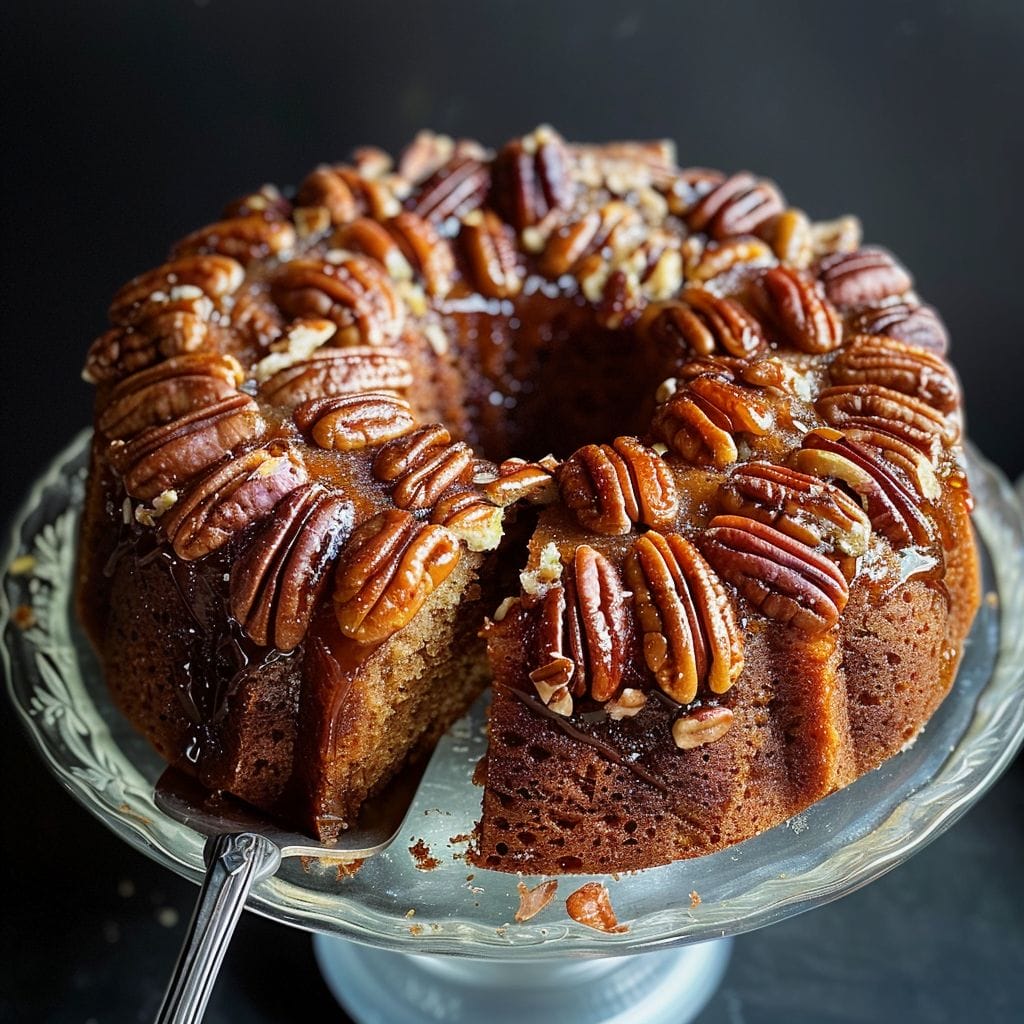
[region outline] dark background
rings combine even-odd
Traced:
[[[778,180],[790,200],[818,218],[856,212],[869,240],[888,245],[913,269],[920,293],[940,308],[950,328],[974,442],[1012,477],[1024,470],[1020,423],[1024,305],[1019,248],[1024,233],[1022,103],[1024,99],[1024,5],[1017,3],[408,3],[211,3],[8,3],[4,9],[3,325],[0,435],[5,443],[1,511],[6,520],[37,470],[90,418],[90,390],[77,379],[87,342],[102,329],[109,296],[125,279],[161,260],[170,241],[216,216],[225,200],[265,181],[294,184],[312,166],[369,141],[394,151],[423,126],[496,144],[545,120],[574,140],[672,136],[682,162],[757,171]],[[702,1021],[1009,1020],[1024,1001],[1022,767],[1020,761],[963,823],[902,869],[838,904],[741,940],[725,985]],[[188,885],[119,844],[47,779],[7,714],[0,714],[0,778],[5,789],[4,844],[8,870],[0,952],[0,1019],[69,1022],[149,1019],[194,894]],[[333,1013],[302,934],[246,917],[208,1019],[240,1022],[296,1019],[298,1009]]]

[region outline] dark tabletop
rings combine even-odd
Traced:
[[[0,513],[6,523],[34,475],[89,418],[90,390],[77,381],[84,348],[103,327],[106,302],[119,283],[162,258],[168,242],[217,214],[225,199],[264,181],[294,182],[319,160],[343,157],[355,144],[374,142],[394,151],[422,125],[495,143],[547,120],[573,139],[674,136],[682,162],[756,170],[779,180],[790,199],[818,218],[858,212],[868,240],[890,246],[913,270],[919,291],[941,309],[950,327],[973,441],[1012,477],[1024,470],[1021,419],[1024,337],[1019,239],[1023,236],[1024,6],[1017,3],[536,3],[210,3],[7,3],[4,10],[3,379],[0,422],[5,458]],[[1024,763],[1020,760],[959,824],[903,867],[835,904],[739,939],[724,984],[700,1020],[704,1022],[1009,1021],[1024,1009]],[[155,1010],[196,890],[113,838],[51,780],[8,712],[0,714],[0,778],[4,787],[5,901],[0,916],[0,1021],[146,1021]],[[341,1020],[314,964],[308,935],[246,914],[236,935],[207,1019],[242,1023],[298,1020],[298,1012]]]

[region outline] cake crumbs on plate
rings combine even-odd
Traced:
[[[432,871],[441,865],[441,860],[433,856],[430,849],[422,838],[419,838],[408,848],[417,869],[421,871]]]
[[[550,879],[540,883],[532,888],[527,887],[521,880],[517,884],[520,904],[513,917],[517,923],[523,923],[533,918],[552,902],[558,887],[557,880]]]
[[[696,890],[691,890],[689,894],[690,904],[691,909],[699,906],[702,901],[700,896]]]

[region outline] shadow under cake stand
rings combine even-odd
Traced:
[[[566,1024],[635,1020],[683,1022],[695,1018],[722,978],[730,952],[730,937],[811,909],[853,891],[901,863],[953,824],[1006,769],[1024,739],[1024,521],[1019,498],[995,468],[971,451],[968,468],[977,503],[975,522],[981,540],[984,596],[953,691],[912,745],[877,769],[777,828],[717,854],[604,880],[619,919],[630,927],[622,934],[599,933],[568,918],[563,900],[589,876],[561,876],[554,901],[529,922],[514,923],[520,880],[530,887],[541,880],[474,868],[463,859],[481,802],[471,774],[485,748],[483,700],[442,739],[425,775],[397,842],[350,877],[340,877],[336,864],[285,861],[279,874],[255,886],[247,906],[266,917],[315,932],[315,954],[328,985],[359,1022],[466,1021],[558,1020]],[[70,591],[90,436],[84,432],[51,464],[35,484],[12,527],[0,596],[1,655],[12,702],[47,766],[71,794],[126,842],[186,878],[202,880],[204,837],[163,814],[153,803],[153,788],[164,764],[109,703],[97,663],[73,616]]]

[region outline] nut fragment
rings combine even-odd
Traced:
[[[230,580],[230,611],[254,643],[284,651],[293,650],[303,639],[339,549],[351,532],[354,513],[352,504],[341,496],[314,483],[296,489],[284,499],[252,538],[243,554],[232,566]]]
[[[459,237],[468,262],[471,278],[480,294],[492,298],[509,298],[518,294],[522,288],[523,272],[519,264],[513,231],[491,210],[475,210],[464,218]]]
[[[773,183],[757,178],[748,172],[740,172],[719,183],[704,195],[684,216],[691,231],[705,233],[715,240],[754,233],[762,225],[785,209],[784,200]]]
[[[379,479],[392,485],[392,500],[401,508],[415,510],[430,508],[453,486],[467,477],[473,461],[472,450],[463,442],[453,442],[448,431],[442,424],[430,424],[386,443],[378,453],[373,464],[374,475]]]
[[[550,127],[542,126],[530,135],[507,144],[497,155],[494,162],[492,195],[494,204],[501,214],[520,232],[543,221],[551,212],[566,209],[572,202],[572,186],[569,174],[569,158],[564,141]]]
[[[768,617],[793,625],[809,633],[823,632],[836,624],[849,596],[847,581],[838,568],[820,553],[765,524],[749,518],[736,516],[716,516],[701,538],[701,550],[720,575],[735,586],[750,603]]]
[[[674,521],[678,506],[675,482],[669,469],[657,454],[634,437],[623,436],[615,439],[611,445],[587,445],[577,450],[560,468],[558,476],[562,498],[583,526],[600,533],[612,535],[628,533],[636,523],[662,529]]]
[[[444,526],[465,543],[470,551],[489,551],[497,548],[503,534],[503,510],[474,491],[464,491],[446,496],[436,503],[431,515],[431,522]]]
[[[551,879],[540,883],[533,888],[529,888],[521,882],[516,883],[520,904],[514,915],[515,922],[522,923],[528,921],[534,917],[550,904],[556,892],[558,884],[556,880]]]
[[[842,325],[837,313],[823,293],[820,285],[792,268],[780,266],[767,269],[760,278],[762,294],[771,319],[777,326],[784,338],[800,351],[817,354],[827,352],[839,346],[842,340]]]
[[[712,743],[722,738],[731,728],[734,718],[733,712],[725,707],[710,706],[699,708],[677,718],[672,724],[672,734],[676,747],[682,750],[689,750]]]
[[[384,392],[358,392],[354,394],[312,399],[301,404],[294,412],[295,422],[303,432],[310,434],[318,446],[327,450],[352,451],[399,437],[411,431],[416,423],[410,406],[403,398]]]
[[[571,918],[579,923],[596,930],[613,934],[628,933],[628,926],[619,923],[612,907],[607,888],[602,882],[588,882],[570,895],[566,901],[567,912]]]
[[[289,408],[293,408],[310,399],[368,391],[385,390],[402,390],[412,385],[413,379],[410,363],[393,349],[374,349],[363,347],[320,349],[308,358],[277,372],[260,387],[260,395],[267,401]]]
[[[694,701],[702,684],[715,694],[725,693],[734,683],[743,669],[743,634],[739,627],[731,599],[715,573],[691,543],[677,533],[663,535],[652,530],[636,541],[624,565],[625,580],[633,593],[637,618],[643,634],[644,660],[664,692],[684,705]]]
[[[891,298],[902,295],[912,288],[913,280],[905,268],[888,252],[881,248],[865,247],[849,253],[837,253],[823,257],[818,264],[818,275],[824,286],[827,298],[841,310],[864,305],[878,305]]]
[[[687,280],[701,283],[708,282],[727,273],[746,273],[755,271],[761,267],[774,264],[776,259],[771,247],[761,239],[750,237],[729,238],[721,241],[704,241],[701,236],[691,236],[683,246],[685,276]]]
[[[766,345],[763,329],[757,319],[734,298],[718,296],[703,288],[686,288],[678,299],[649,306],[642,317],[639,327],[640,332],[666,346],[689,355],[706,356],[720,351],[732,356],[747,358],[753,356]]]
[[[555,474],[559,464],[549,456],[537,462],[530,462],[515,458],[506,460],[498,467],[498,476],[483,483],[483,492],[495,505],[506,507],[520,501],[526,501],[531,504],[549,504],[557,499],[558,493]]]
[[[273,445],[242,452],[217,465],[213,470],[190,484],[185,494],[161,520],[161,525],[177,555],[186,560],[198,559],[218,549],[249,526],[267,515],[284,496],[306,482],[307,474],[301,458],[295,449]]]
[[[420,523],[407,511],[391,509],[371,519],[353,533],[338,564],[335,576],[334,604],[337,621],[343,634],[363,644],[381,643],[411,621],[427,598],[452,572],[460,559],[461,551],[457,539],[443,527]]]

